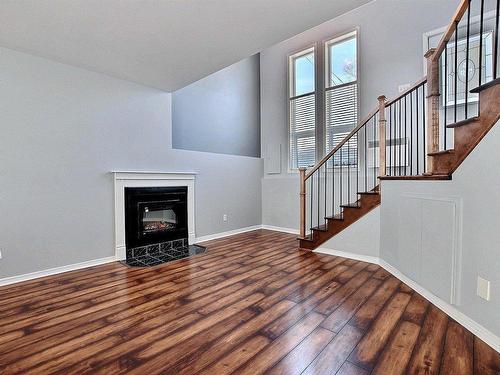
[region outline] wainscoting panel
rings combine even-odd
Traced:
[[[440,298],[451,304],[459,305],[461,264],[461,199],[457,197],[433,197],[414,195],[402,195],[399,216],[400,221],[399,230],[399,246],[401,250],[399,254],[400,267],[403,272]]]

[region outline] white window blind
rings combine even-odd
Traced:
[[[310,48],[293,55],[289,59],[289,93],[290,91],[289,104],[290,162],[290,168],[293,169],[315,165],[316,141],[315,133],[316,129],[315,68],[314,49]]]
[[[357,62],[357,32],[355,31],[339,37],[332,39],[325,44],[326,61],[325,71],[326,75],[325,90],[325,153],[330,152],[340,141],[346,137],[357,124],[358,120],[358,85]],[[357,139],[353,137],[349,142],[348,146],[349,152],[347,150],[347,145],[342,156],[342,164],[356,164],[357,150]],[[340,159],[334,163],[340,163]]]

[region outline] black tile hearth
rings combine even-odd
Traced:
[[[150,267],[195,255],[204,253],[207,248],[197,245],[192,245],[175,248],[166,248],[167,246],[152,245],[157,247],[153,249],[153,252],[149,251],[142,251],[142,248],[133,249],[133,255],[137,254],[137,256],[130,255],[123,263],[131,267]]]

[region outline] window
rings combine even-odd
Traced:
[[[358,83],[357,38],[357,32],[355,31],[331,40],[325,43],[325,107],[325,152],[327,153],[333,149],[340,141],[346,137],[353,128],[357,125],[358,117]],[[350,146],[354,148],[342,163],[356,163],[351,156],[357,155],[356,148],[358,143],[350,140]]]
[[[289,56],[289,84],[289,128],[290,140],[289,154],[290,169],[313,166],[317,159],[331,151],[340,141],[344,139],[357,124],[358,120],[358,34],[356,30],[329,40],[323,44],[323,49],[318,51],[314,47],[308,48]],[[356,164],[357,140],[353,137],[349,143],[350,151],[335,163],[350,164]],[[316,85],[321,88],[316,91]]]
[[[308,48],[289,57],[289,115],[290,137],[290,167],[294,169],[302,167],[308,167],[315,164],[316,142],[316,138],[315,134],[316,128],[316,110],[315,105],[316,101],[315,84],[315,57],[314,48]]]

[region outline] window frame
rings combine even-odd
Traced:
[[[326,147],[327,141],[327,129],[326,98],[327,100],[326,92],[334,87],[338,88],[354,84],[357,84],[357,101],[356,116],[357,122],[354,126],[353,129],[358,125],[360,117],[361,98],[360,79],[360,60],[360,30],[359,25],[339,32],[332,35],[325,39],[323,39],[321,43],[324,54],[323,58],[322,75],[323,80],[321,94],[321,100],[324,106],[322,113],[323,115],[321,125],[322,129],[321,158],[327,155]],[[333,86],[329,86],[330,62],[329,46],[332,44],[347,40],[354,36],[356,39],[356,80],[346,83]],[[341,168],[340,165],[334,165],[334,169]],[[359,144],[359,139],[356,140]]]
[[[315,100],[315,164],[318,160],[318,154],[317,133],[318,125],[317,121],[318,117],[317,105],[318,95],[318,83],[317,77],[318,57],[318,43],[314,42],[306,45],[292,52],[287,54],[286,58],[287,72],[286,93],[287,97],[286,102],[286,109],[287,145],[287,173],[298,173],[299,169],[298,167],[292,166],[291,144],[292,134],[291,130],[290,103],[292,99],[307,95],[314,94]],[[314,87],[314,91],[300,95],[292,96],[292,93],[295,93],[295,69],[293,69],[294,65],[292,64],[293,60],[309,53],[313,52],[314,58],[314,79],[315,83]]]
[[[287,101],[286,105],[287,149],[287,172],[290,174],[298,173],[298,168],[292,166],[291,141],[290,100],[294,98],[292,95],[291,78],[296,73],[291,71],[291,59],[311,52],[306,51],[313,51],[315,60],[315,88],[314,92],[315,98],[315,164],[327,154],[326,149],[327,123],[326,125],[326,91],[330,86],[327,87],[329,70],[329,45],[352,37],[356,37],[356,80],[348,83],[346,85],[356,84],[358,93],[356,110],[357,122],[359,121],[361,102],[361,84],[360,73],[361,69],[360,28],[357,26],[331,35],[327,38],[307,44],[300,48],[288,53],[286,57],[287,75],[286,89]],[[334,168],[340,168],[340,166],[334,166]],[[356,122],[353,128],[357,126]]]

